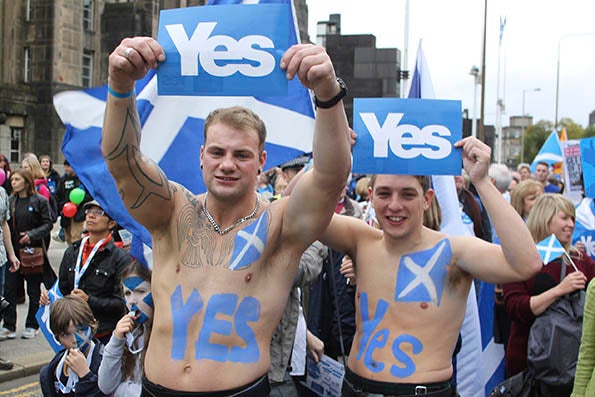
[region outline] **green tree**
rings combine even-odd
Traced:
[[[531,163],[543,145],[549,135],[553,129],[553,123],[545,120],[541,120],[525,130],[524,150],[524,157],[525,161]]]
[[[559,130],[560,132],[564,126],[566,129],[568,139],[581,139],[584,135],[584,129],[580,125],[576,123],[570,118],[562,118],[559,122]]]
[[[595,125],[590,125],[592,126],[587,127],[584,131],[582,138],[590,138],[595,137]]]

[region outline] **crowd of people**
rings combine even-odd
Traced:
[[[316,396],[303,384],[309,367],[326,355],[345,364],[342,396],[457,396],[452,366],[471,286],[480,280],[495,284],[495,314],[498,342],[505,344],[507,377],[527,371],[529,335],[533,322],[561,298],[587,289],[585,325],[593,323],[593,292],[586,287],[595,274],[595,264],[580,244],[572,245],[575,216],[574,206],[548,177],[549,165],[538,163],[534,175],[525,163],[514,172],[491,162],[491,148],[473,137],[455,143],[463,152],[463,173],[454,179],[466,236],[451,236],[440,232],[441,212],[428,176],[396,175],[350,175],[350,147],[356,137],[349,128],[341,100],[346,93],[324,49],[310,45],[292,46],[280,61],[290,79],[295,76],[314,93],[317,106],[313,152],[264,171],[266,128],[260,117],[248,109],[237,107],[215,110],[206,118],[200,160],[207,192],[195,196],[184,187],[165,178],[157,165],[141,155],[134,83],[165,59],[161,46],[150,37],[125,38],[109,57],[108,94],[101,151],[129,212],[153,237],[153,270],[134,260],[118,241],[116,220],[89,193],[66,161],[64,176],[58,175],[49,156],[25,155],[19,169],[11,170],[5,155],[0,157],[9,184],[0,189],[0,289],[3,324],[0,340],[16,338],[16,310],[21,285],[25,285],[30,306],[21,338],[35,338],[40,328],[34,316],[40,305],[50,305],[50,329],[63,349],[39,372],[43,395],[109,396]],[[580,351],[567,352],[578,360],[576,384],[544,384],[534,377],[530,382],[544,395],[589,395],[595,351],[592,330],[586,328]],[[51,229],[74,188],[86,192],[74,215],[61,214],[55,238],[68,243],[56,275],[47,258]],[[553,233],[567,253],[543,264],[535,245]],[[56,282],[63,297],[52,302],[47,292]],[[36,271],[29,266],[35,253],[40,255]],[[11,369],[11,362],[0,359],[0,369]],[[137,170],[148,177],[142,182],[135,177]]]

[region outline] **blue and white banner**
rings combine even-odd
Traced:
[[[487,395],[490,385],[494,382],[503,380],[503,371],[492,371],[493,368],[503,367],[504,353],[502,346],[494,344],[493,337],[489,338],[487,334],[484,341],[481,330],[485,329],[491,332],[492,328],[480,321],[474,285],[472,282],[467,300],[465,317],[460,331],[462,339],[461,349],[454,359],[454,375],[457,391],[461,397],[473,397]],[[464,226],[461,218],[459,204],[453,177],[444,175],[433,175],[432,183],[442,214],[441,232],[450,235],[470,235],[469,229]],[[409,94],[409,98],[434,98],[434,92],[431,78],[420,40],[417,56],[416,63]],[[485,313],[493,313],[493,305],[485,308]],[[459,163],[459,173],[463,165]],[[490,304],[484,301],[482,305]]]
[[[158,40],[165,52],[166,58],[157,71],[159,95],[209,95],[213,96],[260,95],[271,95],[282,96],[287,94],[287,79],[284,71],[279,66],[281,57],[288,47],[290,8],[288,4],[260,4],[256,5],[224,5],[217,7],[195,7],[166,10],[161,11],[159,27]]]
[[[576,208],[575,227],[572,239],[573,246],[578,242],[580,242],[584,245],[586,254],[595,260],[595,200],[592,198],[584,198]]]
[[[206,116],[214,109],[238,105],[249,108],[257,113],[264,121],[268,130],[265,146],[267,153],[267,166],[273,167],[311,150],[314,128],[314,110],[309,91],[296,79],[290,80],[287,95],[279,97],[244,97],[158,96],[156,78],[151,74],[136,83],[137,101],[143,135],[141,150],[145,156],[154,160],[171,180],[183,185],[195,194],[205,192],[199,161],[200,148],[203,143],[203,127]],[[121,200],[112,177],[107,168],[101,152],[101,135],[107,92],[106,85],[82,91],[69,91],[58,94],[54,97],[54,105],[59,116],[67,128],[62,145],[62,151],[90,193],[117,222],[133,234],[131,253],[137,259],[146,264],[151,263],[147,257],[150,252],[151,238],[147,230],[130,216]],[[293,38],[290,44],[298,43],[296,26],[292,23],[289,28]],[[290,0],[278,0],[279,3],[289,4]]]
[[[554,234],[553,234],[541,241],[536,244],[536,247],[542,259],[543,264],[546,265],[555,260],[561,256],[565,254],[565,249],[557,238]]]
[[[580,144],[582,163],[582,168],[584,181],[585,195],[590,198],[595,198],[595,138],[586,138],[580,140]]]
[[[441,175],[460,175],[462,164],[462,150],[454,148],[453,144],[462,138],[461,101],[420,99],[378,98],[355,98],[354,103],[354,129],[359,136],[353,149],[353,173],[382,174]]]
[[[59,288],[59,280],[56,280],[53,286],[47,291],[50,302],[50,304],[46,305],[40,305],[35,317],[36,317],[38,323],[41,331],[51,348],[56,352],[61,350],[64,348],[58,342],[50,328],[50,308],[52,303],[59,299],[64,298]]]

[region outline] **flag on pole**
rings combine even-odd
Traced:
[[[542,259],[542,262],[546,265],[558,258],[566,253],[565,249],[554,234],[548,237],[536,244],[537,249]]]
[[[576,216],[575,227],[572,239],[573,246],[578,242],[582,242],[585,248],[585,253],[595,260],[595,200],[592,198],[585,197],[576,208]]]
[[[465,318],[461,327],[462,347],[456,357],[455,370],[457,392],[463,397],[471,397],[484,395],[484,383],[481,371],[482,367],[478,365],[482,360],[482,343],[480,329],[483,325],[480,321],[474,287],[472,283],[468,297]],[[463,225],[453,176],[432,176],[432,183],[442,214],[441,232],[451,235],[469,235],[468,229]],[[411,82],[409,98],[420,98],[431,99],[435,98],[433,86],[428,67],[422,48],[421,40],[418,47],[416,63]],[[503,352],[499,361],[503,361]]]
[[[56,352],[57,352],[64,348],[58,342],[50,328],[50,308],[52,303],[59,299],[64,298],[59,288],[59,278],[47,292],[51,304],[45,305],[40,305],[38,310],[35,316],[40,327],[39,328],[46,339],[51,348]]]
[[[552,131],[544,143],[536,156],[531,164],[531,168],[532,172],[535,172],[535,168],[538,162],[542,161],[547,163],[551,166],[555,163],[560,163],[563,161],[563,157],[559,139],[558,135],[556,131]]]
[[[267,165],[272,167],[311,150],[314,126],[314,112],[311,97],[307,89],[296,79],[289,82],[288,95],[284,97],[197,97],[158,96],[156,80],[151,72],[147,77],[136,83],[137,101],[143,136],[141,149],[145,156],[155,161],[170,179],[183,185],[195,194],[205,192],[199,160],[200,147],[203,143],[203,130],[204,120],[211,111],[218,108],[238,105],[251,109],[261,117],[267,126],[267,139],[264,147],[267,152]],[[121,199],[101,153],[101,131],[107,95],[106,85],[81,91],[68,91],[57,94],[54,98],[54,106],[66,128],[62,151],[90,193],[117,222],[133,234],[131,252],[135,258],[146,264],[149,259],[145,257],[150,253],[151,239],[147,230],[129,215]],[[293,20],[290,24],[290,45],[298,43],[295,13],[292,6]],[[239,4],[243,1],[212,1],[208,5],[229,4]],[[261,0],[262,3],[293,3],[288,0]],[[252,0],[242,3],[255,4],[260,1]]]

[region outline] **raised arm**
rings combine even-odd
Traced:
[[[463,148],[463,165],[476,189],[500,239],[500,246],[495,245],[469,239],[464,243],[460,255],[462,260],[461,267],[473,275],[485,281],[494,282],[507,282],[525,280],[530,278],[540,270],[542,263],[534,242],[527,227],[516,211],[506,201],[492,183],[488,177],[491,149],[481,141],[472,137],[467,137],[455,145]],[[491,258],[487,262],[484,258]]]
[[[162,48],[154,39],[147,37],[125,38],[109,56],[108,75],[108,95],[103,128],[102,151],[109,170],[113,177],[126,207],[132,216],[151,231],[163,227],[171,217],[173,209],[173,199],[172,188],[165,175],[153,161],[144,157],[140,151],[141,129],[134,90],[136,80],[143,78],[151,68],[156,68],[165,58]]]
[[[287,210],[284,215],[282,236],[288,241],[294,241],[306,247],[323,232],[330,220],[342,189],[346,182],[351,166],[350,153],[349,130],[342,100],[328,109],[317,108],[313,146],[314,169],[302,177],[295,187],[289,199]],[[290,79],[297,75],[303,85],[312,90],[319,101],[326,102],[340,93],[341,88],[338,82],[330,59],[323,48],[311,45],[298,45],[290,48],[283,56],[281,66],[285,68]]]

